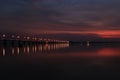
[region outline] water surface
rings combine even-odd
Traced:
[[[33,45],[17,46],[7,45],[5,46],[1,45],[0,48],[0,74],[1,76],[0,77],[6,79],[38,79],[36,78],[43,80],[78,80],[83,79],[81,80],[89,79],[87,80],[94,79],[99,80],[97,79],[105,80],[109,79],[114,80],[118,80],[120,79],[119,74],[120,76],[120,45],[118,44],[92,44],[88,45],[76,44],[46,44],[42,45],[38,44],[40,45]]]

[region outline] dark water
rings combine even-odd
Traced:
[[[14,79],[18,80],[29,79],[37,80],[35,79],[44,80],[89,80],[94,80],[92,79],[99,80],[120,80],[120,45],[118,44],[91,44],[83,45],[79,44],[75,45],[63,44],[47,44],[45,45],[28,45],[20,47],[18,46],[0,46],[0,79],[2,80],[6,79],[10,80]]]

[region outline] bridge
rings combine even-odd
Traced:
[[[22,35],[24,36],[16,35],[12,35],[0,34],[0,44],[5,46],[6,45],[14,45],[12,46],[16,45],[21,46],[27,45],[38,44],[62,44],[60,43],[65,44],[67,43],[68,45],[69,41],[65,40],[61,40],[51,39],[47,39],[36,36],[26,36]]]

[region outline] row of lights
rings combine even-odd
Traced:
[[[69,41],[57,40],[48,39],[36,38],[38,37],[31,38],[28,36],[23,37],[24,39],[22,40],[29,40],[36,41],[40,41],[53,42],[58,42],[69,43]],[[18,34],[18,36],[12,35],[11,37],[13,41],[16,37],[16,39],[20,39],[21,38]],[[2,39],[6,39],[6,35],[4,33],[2,36]]]
[[[25,46],[22,48],[18,47],[14,47],[10,48],[10,50],[13,56],[16,52],[18,55],[22,52],[23,53],[29,53],[33,52],[31,53],[36,53],[40,51],[42,52],[45,51],[56,50],[61,48],[65,48],[69,47],[69,44],[59,44],[55,45],[57,44],[51,45],[45,44],[47,45],[41,46],[42,45],[34,46],[30,47],[32,46]],[[2,50],[2,56],[5,56],[7,52],[6,53],[7,50],[8,49],[3,47],[1,50]],[[10,53],[10,52],[9,51],[9,53]]]
[[[20,38],[19,34],[18,36],[12,35],[11,37],[12,39],[17,38],[15,39],[20,39]],[[4,33],[2,36],[2,39],[6,39],[6,35]],[[29,39],[31,38],[29,37],[23,37]]]

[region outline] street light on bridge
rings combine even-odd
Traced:
[[[7,35],[3,34],[2,37],[5,38],[6,36]]]
[[[4,33],[2,36],[3,41],[4,39],[5,41],[6,36]]]
[[[20,36],[17,36],[18,41],[20,38]]]
[[[27,40],[30,40],[30,37],[27,37]]]

